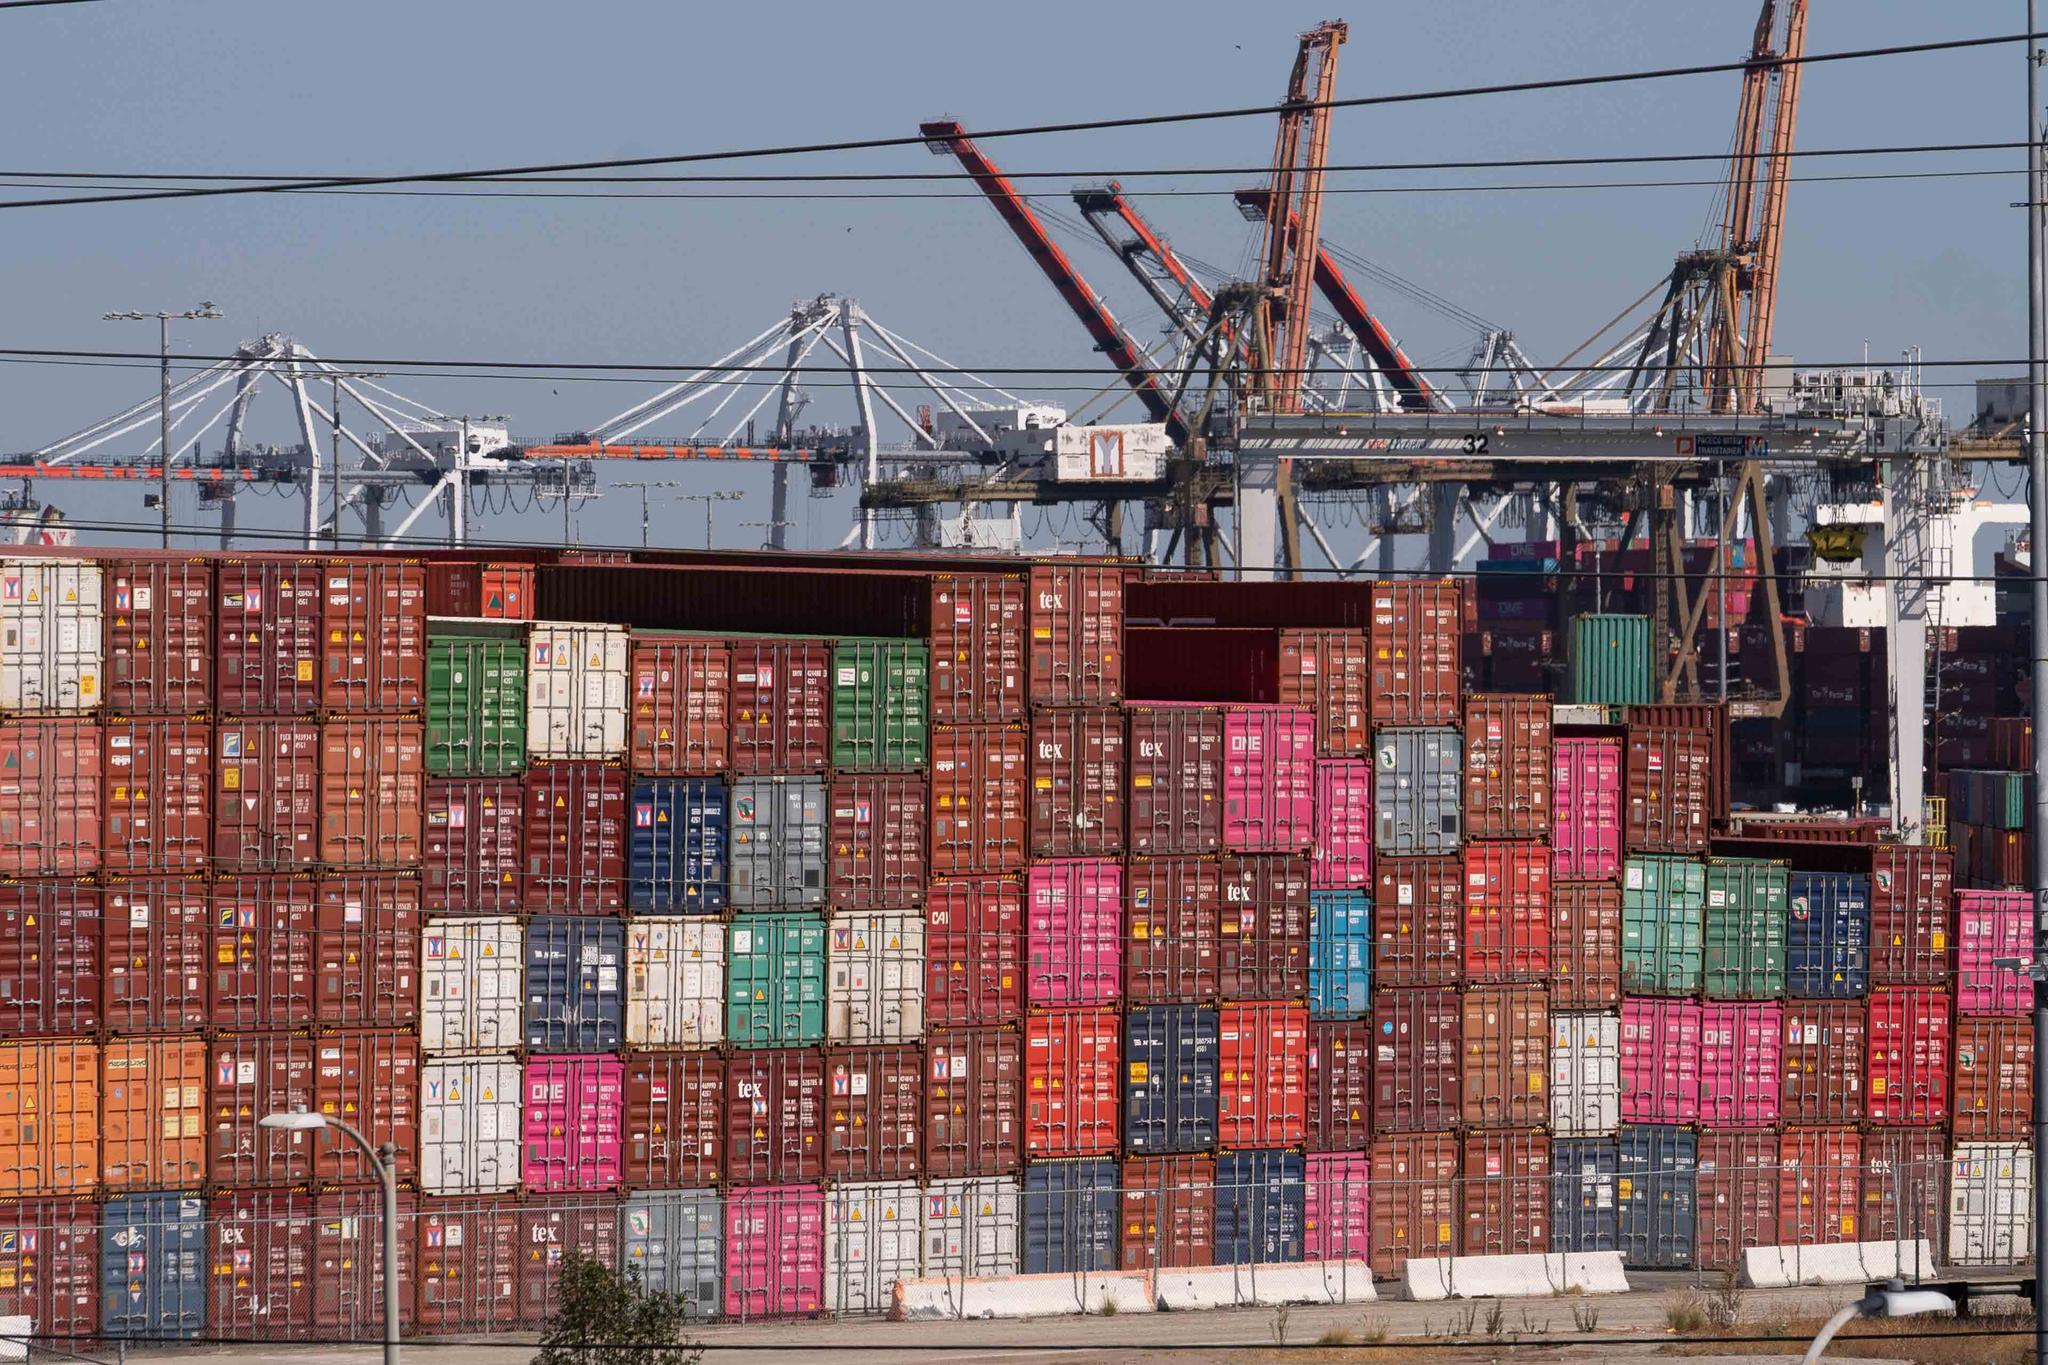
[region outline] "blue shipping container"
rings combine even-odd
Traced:
[[[1617,1183],[1618,1151],[1614,1138],[1592,1139],[1558,1139],[1553,1142],[1551,1218],[1553,1251],[1562,1253],[1618,1250],[1620,1246]]]
[[[202,1334],[206,1292],[206,1201],[174,1193],[149,1193],[108,1199],[102,1210],[100,1256],[102,1331],[111,1338],[196,1338]]]
[[[722,1312],[722,1254],[724,1215],[720,1194],[710,1189],[636,1191],[625,1197],[622,1213],[622,1250],[625,1267],[638,1273],[642,1284],[653,1293],[676,1295],[684,1299],[693,1318],[704,1318]]]
[[[624,1013],[624,925],[617,919],[575,916],[537,916],[526,929],[525,1035],[527,1047],[536,1051],[574,1053],[616,1051],[622,1044]]]
[[[649,914],[720,914],[726,909],[728,796],[724,780],[716,778],[639,779],[632,788],[628,888],[629,910]]]
[[[1358,890],[1332,890],[1311,892],[1311,941],[1309,970],[1310,1016],[1325,1019],[1366,1018],[1371,1011],[1370,968],[1373,950],[1372,908],[1365,892]]]
[[[1860,998],[1868,993],[1868,947],[1870,924],[1870,893],[1868,876],[1847,873],[1794,871],[1789,878],[1790,905],[1787,938],[1787,993],[1794,998]]]
[[[1136,1154],[1189,1153],[1207,1151],[1216,1144],[1218,1115],[1218,1013],[1194,1004],[1132,1008],[1126,1020],[1124,1044],[1125,1075],[1124,1098],[1126,1151]]]
[[[1298,1262],[1304,1259],[1305,1199],[1305,1159],[1297,1152],[1281,1150],[1255,1150],[1223,1154],[1218,1158],[1215,1193],[1216,1265],[1264,1262]]]
[[[1696,1226],[1697,1136],[1691,1132],[1668,1126],[1627,1126],[1622,1129],[1617,1148],[1616,1189],[1620,1206],[1620,1248],[1626,1265],[1660,1269],[1687,1269],[1693,1267]]]
[[[1023,1274],[1064,1273],[1117,1268],[1119,1258],[1118,1175],[1115,1160],[1105,1158],[1028,1162],[1024,1182]]]

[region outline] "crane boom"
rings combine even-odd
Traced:
[[[1299,412],[1310,330],[1315,262],[1318,255],[1323,182],[1338,50],[1349,34],[1343,21],[1325,21],[1301,36],[1279,120],[1269,190],[1272,211],[1266,212],[1260,283],[1269,291],[1256,317],[1255,339],[1264,364],[1265,390],[1273,413]]]

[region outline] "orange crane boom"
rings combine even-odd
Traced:
[[[1255,332],[1271,412],[1299,413],[1309,335],[1330,119],[1328,104],[1334,92],[1338,49],[1349,34],[1343,21],[1325,21],[1301,36],[1279,122],[1269,188],[1260,283],[1269,291],[1256,315]]]

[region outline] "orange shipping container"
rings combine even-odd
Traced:
[[[99,1049],[93,1043],[67,1040],[0,1043],[0,1195],[22,1196],[91,1193],[98,1179]]]
[[[1026,862],[1027,782],[1026,736],[1022,727],[1013,725],[935,726],[931,739],[931,821],[930,872],[934,875],[998,874],[1023,870]]]
[[[1225,1003],[1218,1015],[1218,1142],[1226,1149],[1300,1146],[1306,1135],[1309,1081],[1307,1074],[1309,1019],[1303,1005],[1276,1003]]]
[[[1860,1199],[1861,1136],[1850,1129],[1786,1129],[1779,1147],[1779,1244],[1824,1245],[1858,1241],[1857,1216]]]
[[[728,764],[731,649],[725,640],[688,636],[634,635],[630,655],[631,692],[630,753],[633,771],[645,775],[723,774]]]
[[[1293,629],[1280,631],[1278,702],[1310,710],[1314,716],[1317,754],[1328,757],[1365,755],[1370,749],[1370,656],[1364,631],[1343,629]]]
[[[1469,988],[1463,996],[1463,1100],[1461,1108],[1464,1123],[1477,1127],[1538,1127],[1548,1122],[1549,1023],[1546,992],[1539,986]]]
[[[1369,1187],[1371,1268],[1376,1277],[1398,1276],[1409,1259],[1449,1257],[1456,1253],[1457,1191],[1460,1163],[1458,1138],[1449,1134],[1409,1134],[1380,1136],[1372,1145]]]
[[[425,633],[425,569],[417,564],[385,560],[353,559],[331,561],[322,567],[322,650],[321,705],[327,710],[363,714],[418,710],[424,703]]]
[[[207,1044],[198,1037],[111,1039],[102,1050],[101,1178],[107,1191],[196,1188],[206,1177],[205,1119]]]
[[[425,738],[423,725],[417,720],[377,718],[331,721],[320,726],[319,862],[331,866],[372,867],[415,867],[421,860],[424,825]]]
[[[1372,585],[1369,641],[1371,652],[1371,711],[1374,725],[1438,726],[1459,724],[1462,683],[1460,668],[1460,589],[1453,581],[1376,582]]]
[[[49,717],[0,721],[0,876],[77,876],[98,870],[101,857],[101,745],[93,718]]]

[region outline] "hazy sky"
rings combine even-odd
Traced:
[[[640,155],[902,133],[942,113],[976,127],[1271,102],[1281,93],[1296,34],[1329,11],[1295,4],[556,4],[373,0],[317,7],[238,0],[112,0],[94,5],[0,11],[0,171],[353,173]],[[204,351],[280,330],[331,356],[695,362],[717,355],[818,291],[852,294],[885,323],[964,365],[1096,364],[1081,331],[984,202],[951,184],[940,199],[577,201],[305,194],[0,213],[0,346],[144,347],[152,330],[98,321],[104,310],[220,304],[228,321],[187,325],[180,337]],[[1922,346],[1929,358],[2008,358],[2023,352],[2023,231],[2014,176],[1794,184],[1778,348],[1817,363]],[[1558,357],[1653,282],[1703,229],[1710,187],[1333,194],[1325,235],[1508,327],[1539,360]],[[1756,15],[1754,0],[1678,6],[1634,0],[1441,0],[1353,10],[1338,92],[1348,95],[1740,59]],[[1333,161],[1722,151],[1731,137],[1737,77],[1722,75],[1641,85],[1345,111],[1334,122]],[[1806,74],[1802,147],[2010,140],[2023,135],[2023,71],[2017,47],[1817,66]],[[1076,172],[1077,182],[1136,167],[1262,164],[1274,126],[1263,118],[991,143],[1005,167]],[[147,372],[0,365],[0,450],[30,449],[150,392]],[[1812,0],[1810,52],[2021,30],[2024,5]],[[521,434],[586,427],[638,396],[616,385],[417,380],[399,386],[449,411],[508,412]],[[1243,259],[1250,232],[1222,193],[1140,201],[1179,247],[1228,267]],[[1346,188],[1711,178],[1710,165],[1338,176]],[[1382,289],[1370,298],[1418,357],[1462,360],[1470,331]],[[1802,163],[1802,175],[2013,167],[2020,152]],[[1075,259],[1136,333],[1158,335],[1144,300],[1109,257],[1070,240]],[[775,170],[929,170],[950,166],[917,148],[759,163]],[[751,493],[722,508],[722,544],[753,542],[763,475],[714,469],[691,481]],[[612,498],[580,520],[589,538],[638,537],[638,499]],[[133,490],[101,495],[41,488],[78,516],[139,515]],[[808,535],[836,540],[844,511],[806,502]],[[695,508],[670,511],[671,534],[701,535]],[[1236,181],[1184,179],[1149,186],[1227,191]],[[816,418],[846,417],[822,390]],[[0,199],[48,192],[0,185]],[[1063,209],[1068,181],[1044,186]]]

